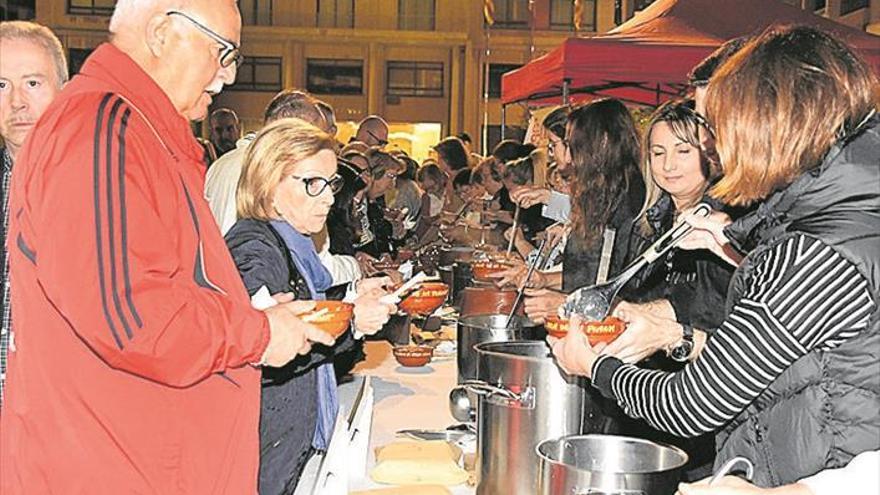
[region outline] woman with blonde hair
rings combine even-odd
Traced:
[[[247,150],[237,191],[237,221],[226,235],[226,242],[248,291],[252,295],[265,286],[277,299],[322,300],[333,281],[322,264],[310,235],[322,231],[334,200],[334,194],[342,187],[342,178],[338,174],[334,138],[300,119],[282,119],[264,127]],[[264,367],[260,425],[261,454],[258,492],[262,494],[292,493],[305,464],[313,451],[326,449],[338,409],[333,358],[353,347],[354,337],[349,333],[342,336],[333,347],[315,345],[309,353],[280,368]],[[358,283],[359,298],[355,300],[353,327],[364,333],[374,333],[380,329],[395,307],[378,302],[385,279],[368,279]]]
[[[630,309],[647,311],[678,322],[686,335],[676,332],[677,327],[672,327],[670,332],[652,332],[648,334],[626,332],[607,349],[626,362],[638,362],[658,351],[664,351],[674,360],[682,362],[697,357],[692,350],[695,341],[701,346],[708,334],[718,327],[724,319],[724,307],[728,286],[735,267],[708,250],[674,250],[642,272],[622,297],[637,304],[622,302],[618,307],[619,312]],[[707,194],[710,186],[720,175],[719,166],[707,154],[702,145],[704,134],[709,132],[702,117],[695,112],[693,100],[669,101],[655,111],[647,126],[643,141],[642,173],[646,180],[646,199],[637,217],[638,228],[632,235],[630,252],[641,252],[670,229],[683,212],[701,203],[707,203],[717,210],[740,216],[740,210],[727,207]]]
[[[880,372],[880,211],[880,125],[877,77],[849,47],[829,35],[809,27],[770,28],[731,57],[710,80],[707,95],[708,120],[715,123],[716,145],[725,176],[710,190],[713,196],[731,205],[746,205],[764,200],[755,211],[732,223],[719,213],[705,219],[685,218],[699,229],[688,247],[702,247],[726,257],[725,248],[749,253],[736,270],[730,286],[726,318],[695,360],[676,373],[640,369],[598,349],[591,348],[583,336],[571,331],[565,339],[550,341],[562,369],[592,378],[592,385],[618,401],[630,415],[644,418],[655,427],[685,437],[716,430],[716,468],[736,456],[745,456],[755,464],[755,484],[766,487],[788,484],[826,469],[843,467],[858,453],[880,449]],[[659,331],[679,323],[634,310],[620,313],[632,330]]]

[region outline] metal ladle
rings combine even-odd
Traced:
[[[656,260],[675,246],[688,234],[693,230],[693,226],[681,220],[675,226],[662,236],[618,275],[604,283],[581,288],[576,290],[568,296],[562,309],[565,316],[570,317],[572,313],[576,314],[589,321],[602,321],[608,316],[614,299],[625,284],[643,268]],[[709,204],[701,203],[694,210],[692,214],[706,218],[711,211]]]

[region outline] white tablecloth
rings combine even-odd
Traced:
[[[349,409],[365,375],[371,377],[375,400],[367,473],[375,463],[374,452],[376,447],[381,447],[396,440],[395,432],[402,429],[442,429],[456,422],[449,410],[449,392],[457,383],[457,370],[455,356],[436,359],[422,368],[406,368],[399,365],[393,356],[391,345],[384,341],[365,342],[366,359],[358,364],[353,371],[354,381],[340,384],[339,389],[340,404],[344,412]],[[316,455],[307,467],[297,491],[297,495],[309,493],[301,490],[305,486],[312,486],[319,459]],[[361,490],[386,486],[374,483],[367,477],[353,482],[350,490]],[[464,485],[449,487],[454,495],[470,495],[475,493],[475,489]]]

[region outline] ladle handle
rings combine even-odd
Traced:
[[[694,229],[689,223],[680,220],[676,225],[651,245],[641,256],[650,264],[674,247],[688,234]],[[711,207],[705,203],[700,203],[692,212],[693,215],[704,217],[708,216],[711,211]]]
[[[512,319],[522,299],[524,292],[533,273],[538,264],[541,262],[543,250],[547,242],[547,238],[545,237],[538,246],[536,255],[528,266],[526,276],[518,290],[517,295],[511,308],[504,327],[509,327]]]
[[[715,483],[728,474],[739,464],[743,464],[745,468],[746,479],[750,481],[752,480],[754,473],[754,467],[751,461],[747,458],[739,456],[729,460],[718,469],[713,475],[709,482],[710,487],[715,484]]]

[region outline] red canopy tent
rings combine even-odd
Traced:
[[[771,24],[807,24],[834,33],[859,51],[880,74],[880,37],[835,22],[776,0],[657,0],[642,12],[609,33],[588,38],[571,38],[551,52],[502,77],[502,105],[523,102],[534,105],[557,104],[570,101],[569,95],[579,94],[587,98],[606,96],[617,97],[628,103],[656,105],[685,91],[688,71],[725,41],[740,36],[759,32]]]

